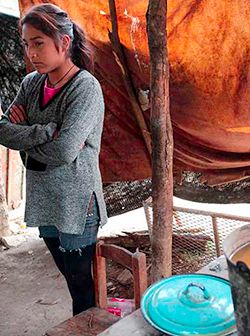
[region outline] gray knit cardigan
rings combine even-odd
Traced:
[[[40,226],[55,225],[60,232],[74,234],[83,234],[86,216],[90,199],[94,191],[96,195],[100,214],[100,225],[104,225],[107,221],[106,209],[102,189],[102,183],[99,168],[99,154],[104,115],[104,103],[101,88],[98,81],[91,74],[84,70],[79,70],[46,105],[42,107],[43,89],[46,76],[34,72],[26,76],[13,103],[24,105],[28,116],[28,123],[18,124],[11,123],[8,118],[8,109],[0,122],[0,144],[21,152],[27,169],[26,176],[26,199],[25,220],[28,226]],[[53,135],[56,128],[59,128],[59,137],[53,140]]]

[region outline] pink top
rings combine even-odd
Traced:
[[[47,78],[44,85],[44,86],[43,102],[42,102],[44,107],[53,97],[56,93],[60,91],[61,87],[57,88],[51,88],[47,86]]]

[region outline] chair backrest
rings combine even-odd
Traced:
[[[135,305],[136,309],[140,307],[140,303],[142,295],[147,287],[147,279],[146,258],[145,254],[141,252],[132,253],[124,248],[111,244],[107,244],[102,241],[98,241],[96,248],[96,252],[94,260],[94,266],[93,268],[95,285],[96,301],[97,306],[105,309],[107,306],[107,291],[106,268],[106,260],[104,259],[109,259],[123,266],[131,271],[133,276],[134,290],[134,295]]]

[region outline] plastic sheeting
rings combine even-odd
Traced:
[[[204,180],[213,185],[245,178],[250,175],[250,65],[250,11],[249,0],[173,0],[168,2],[168,44],[170,68],[170,96],[175,145],[174,152],[174,163],[175,171],[188,170],[202,172]],[[96,59],[96,76],[100,81],[105,95],[106,113],[100,161],[104,182],[112,182],[150,178],[151,168],[148,153],[132,110],[130,101],[124,85],[121,69],[114,56],[108,34],[111,29],[111,20],[107,0],[74,0],[68,1],[50,1],[67,10],[71,17],[82,26],[94,48]],[[145,99],[149,88],[149,71],[150,71],[145,18],[148,2],[137,0],[116,0],[119,34],[125,53],[129,71],[137,96],[141,91]],[[19,0],[21,12],[23,12],[33,4],[43,3],[39,0]],[[148,108],[143,114],[149,128],[150,112]]]

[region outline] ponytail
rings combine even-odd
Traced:
[[[71,52],[71,57],[74,64],[80,68],[83,68],[89,70],[87,71],[93,72],[94,68],[94,66],[93,55],[89,45],[87,43],[85,35],[82,29],[74,22],[72,22],[73,26],[73,36]]]

